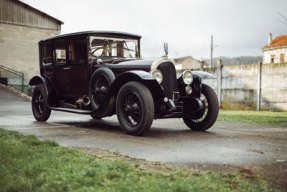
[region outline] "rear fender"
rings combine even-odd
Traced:
[[[54,107],[58,106],[59,100],[55,90],[52,84],[48,78],[44,76],[35,76],[30,80],[29,85],[34,86],[38,85],[39,84],[43,84],[45,87],[48,99],[48,107]]]

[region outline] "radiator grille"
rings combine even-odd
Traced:
[[[161,84],[160,84],[163,88],[165,93],[169,99],[172,99],[173,93],[173,92],[178,90],[177,83],[176,72],[174,64],[170,62],[166,62],[161,64],[156,68],[161,71],[163,76],[163,80]]]

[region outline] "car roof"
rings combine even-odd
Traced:
[[[46,38],[41,40],[39,43],[45,41],[59,38],[63,37],[74,36],[80,35],[97,34],[113,35],[117,35],[130,37],[141,38],[142,36],[135,34],[123,32],[115,31],[81,31],[83,32],[79,32],[64,34],[58,35]]]

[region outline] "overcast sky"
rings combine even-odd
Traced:
[[[222,56],[232,57],[243,56],[262,56],[262,47],[266,45],[268,41],[268,34],[271,32],[274,38],[279,35],[287,34],[287,26],[279,21],[284,19],[277,13],[279,12],[287,18],[287,0],[191,0],[82,0],[21,0],[24,2],[64,22],[62,26],[62,34],[67,33],[90,30],[105,30],[120,31],[138,34],[142,36],[141,43],[141,52],[143,57],[158,57],[164,55],[164,51],[163,46],[164,42],[168,42],[170,58],[180,57],[189,55],[197,59],[203,58],[205,59],[210,58],[210,51],[211,35],[213,35],[214,45],[218,46],[214,48],[213,57]]]

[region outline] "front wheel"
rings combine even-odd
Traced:
[[[218,115],[219,107],[217,96],[213,89],[207,85],[206,84],[202,84],[202,95],[201,93],[200,99],[203,103],[205,107],[204,108],[204,109],[198,112],[194,115],[194,118],[183,118],[184,123],[191,129],[197,131],[204,131],[208,129],[214,124],[216,120]]]
[[[35,87],[35,88],[32,95],[32,108],[33,114],[36,120],[38,121],[42,121],[44,122],[50,117],[51,111],[48,107],[47,99],[47,95],[45,87],[43,84],[40,84]]]
[[[150,128],[153,121],[154,115],[154,103],[153,98],[149,90],[146,86],[141,83],[137,82],[128,82],[121,88],[117,97],[116,109],[118,120],[124,132],[131,135],[142,135],[146,133]]]

